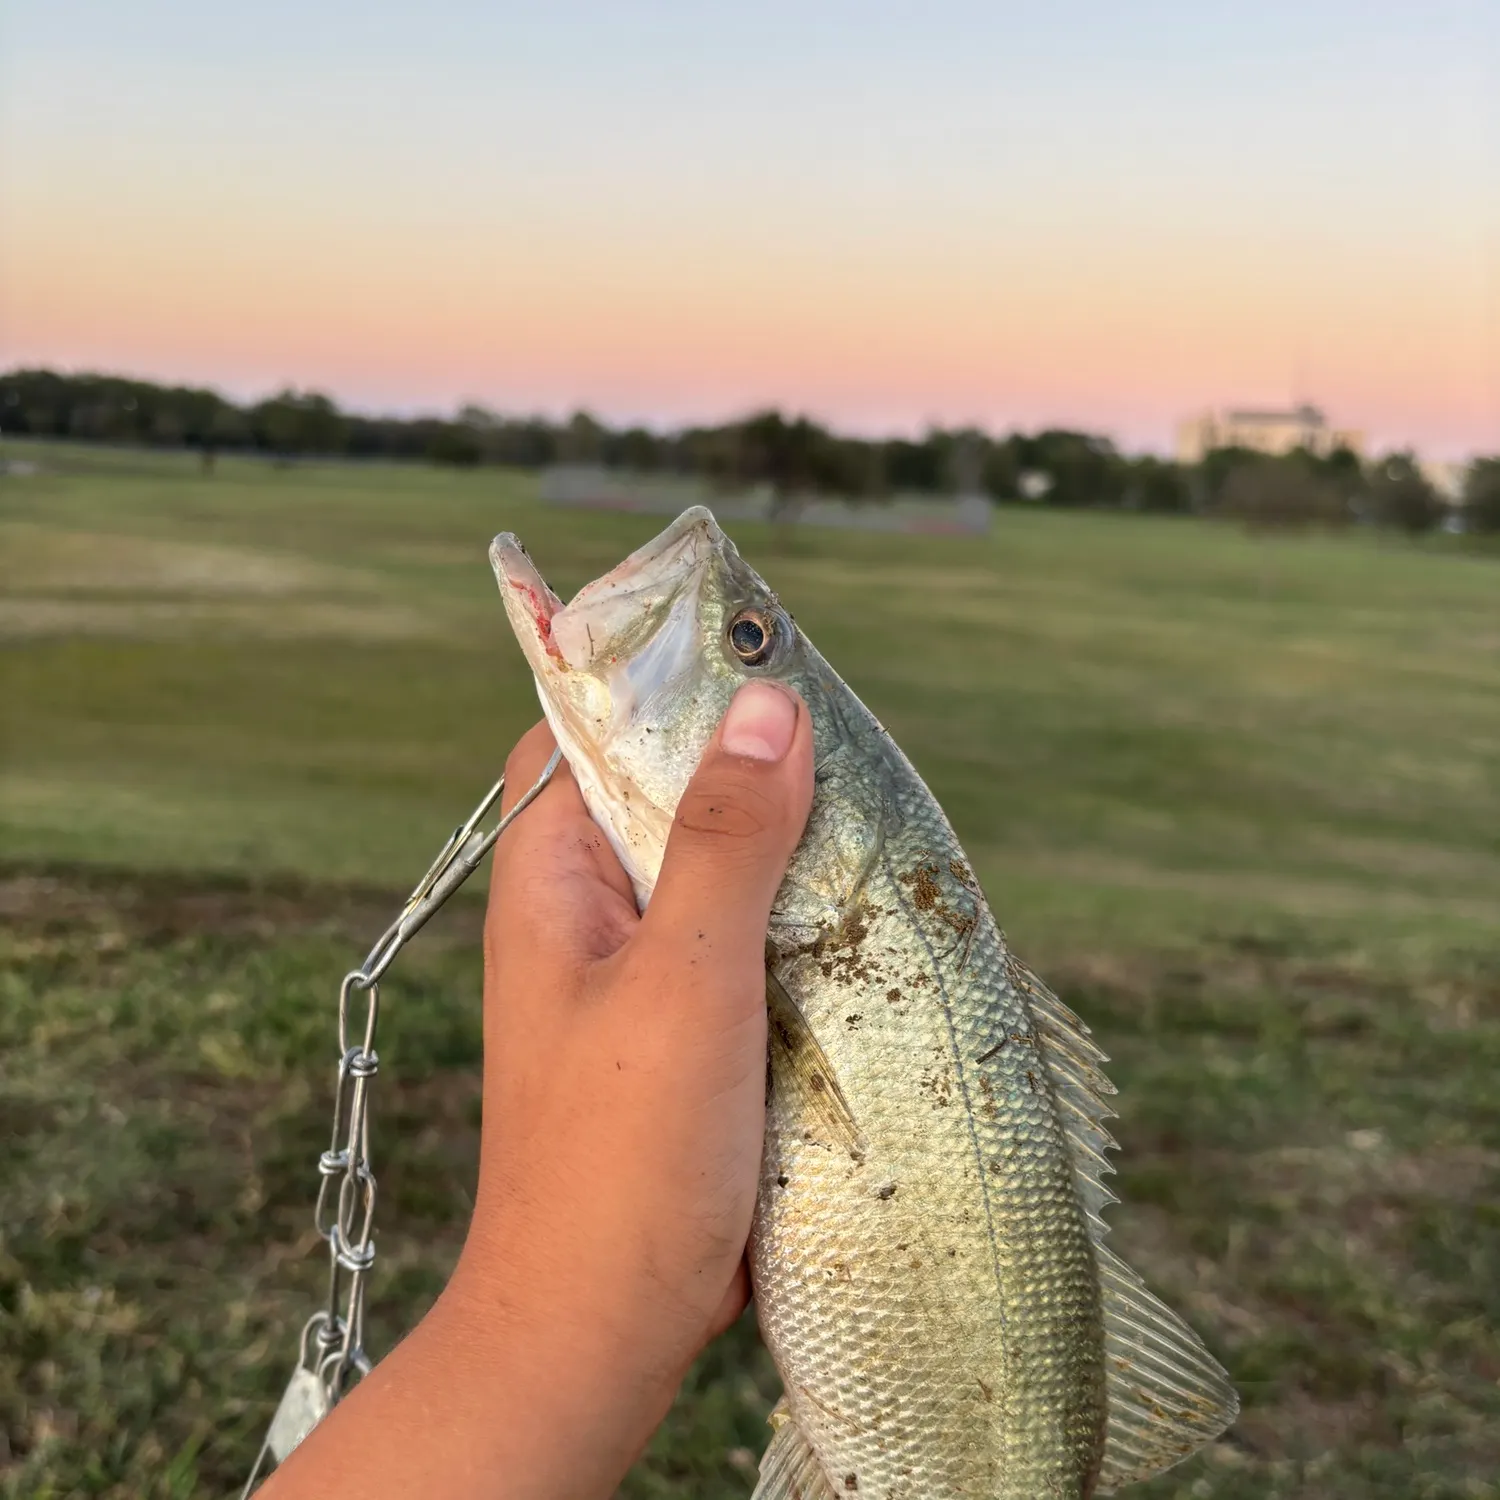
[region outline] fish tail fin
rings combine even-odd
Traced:
[[[1186,1459],[1224,1431],[1238,1415],[1238,1397],[1225,1372],[1187,1323],[1145,1288],[1141,1278],[1120,1257],[1096,1243],[1104,1313],[1107,1403],[1106,1441],[1096,1493],[1103,1494],[1150,1477]]]

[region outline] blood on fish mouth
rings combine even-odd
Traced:
[[[561,661],[561,655],[552,637],[552,618],[554,609],[551,601],[541,596],[533,586],[519,579],[511,579],[511,587],[523,594],[533,617],[537,632],[549,655]]]

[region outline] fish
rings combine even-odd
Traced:
[[[808,705],[814,731],[815,789],[807,825],[774,901],[767,932],[768,1082],[766,1138],[749,1254],[756,1318],[784,1385],[753,1500],[958,1500],[1082,1500],[1152,1477],[1214,1440],[1238,1415],[1237,1393],[1196,1333],[1105,1242],[1113,1087],[1087,1025],[1009,950],[953,828],[918,772],[704,508],[695,506],[564,606],[513,535],[497,536],[489,553],[511,625],[532,670],[543,711],[590,810],[627,872],[642,910],[651,897],[678,802],[736,688],[757,675],[794,687]]]

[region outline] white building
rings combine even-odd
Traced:
[[[1364,433],[1356,431],[1331,428],[1321,409],[1306,403],[1287,410],[1237,409],[1204,412],[1180,422],[1177,437],[1177,455],[1180,463],[1197,463],[1214,448],[1241,447],[1272,455],[1284,454],[1301,447],[1322,457],[1343,446],[1364,457]]]

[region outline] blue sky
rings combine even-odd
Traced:
[[[1206,402],[1319,397],[1340,421],[1448,453],[1500,445],[1500,5],[1494,2],[1197,4],[532,5],[268,0],[254,7],[49,0],[6,9],[0,39],[0,358],[121,366],[248,390],[286,379],[366,404],[445,405],[463,397],[673,420],[777,399],[856,425],[919,425],[926,420],[1078,421],[1161,447],[1177,414]]]

